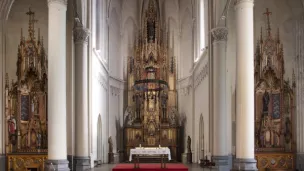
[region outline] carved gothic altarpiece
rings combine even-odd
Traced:
[[[295,100],[294,96],[295,92],[295,78],[293,73],[292,86],[289,81],[284,81],[284,59],[283,46],[280,40],[279,29],[275,36],[272,33],[269,17],[271,13],[267,8],[265,13],[266,19],[266,34],[264,37],[261,30],[260,37],[257,43],[255,58],[255,154],[257,161],[258,170],[273,169],[294,169],[295,158],[294,154],[295,150],[294,127],[293,125],[294,121],[294,108]]]
[[[125,112],[124,127],[124,136],[125,160],[129,159],[129,153],[131,148],[142,146],[143,147],[158,147],[159,145],[170,148],[172,159],[177,161],[177,157],[180,156],[180,140],[178,140],[179,130],[177,105],[176,78],[176,70],[175,57],[168,57],[167,36],[165,27],[160,25],[160,20],[159,9],[155,0],[150,0],[148,7],[142,18],[142,23],[138,38],[136,41],[134,51],[134,56],[128,57],[128,106]]]
[[[6,95],[6,109],[5,113],[6,121],[6,149],[8,170],[16,170],[36,169],[40,171],[44,171],[44,162],[47,157],[47,151],[48,147],[47,140],[48,135],[47,126],[47,60],[43,44],[43,38],[40,37],[40,32],[38,29],[38,38],[35,37],[35,29],[34,27],[37,20],[35,20],[35,13],[30,10],[26,13],[29,17],[28,37],[25,39],[21,28],[21,36],[17,54],[17,69],[16,73],[17,77],[16,81],[13,80],[9,83],[8,73],[6,76],[6,85],[5,89]]]

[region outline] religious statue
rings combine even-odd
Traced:
[[[40,131],[38,131],[37,136],[37,146],[39,150],[41,147],[41,141],[42,137]]]
[[[191,140],[190,136],[188,136],[187,141],[187,149],[188,153],[191,153]]]
[[[177,110],[174,106],[174,108],[171,108],[169,116],[169,122],[170,126],[177,126],[177,120],[176,116],[177,112]]]
[[[289,118],[290,117],[287,117],[285,123],[285,135],[284,133],[285,138],[285,142],[288,143],[291,141],[291,135],[292,137],[291,128],[291,122]]]
[[[141,98],[139,94],[135,94],[133,97],[133,101],[135,101],[136,109],[136,115],[135,119],[138,120],[140,119],[140,115],[141,105]]]
[[[132,126],[133,123],[135,119],[132,115],[132,108],[131,107],[127,107],[126,111],[125,112],[125,119],[124,120],[126,125],[128,126]]]
[[[162,118],[165,119],[166,119],[166,113],[167,105],[168,95],[166,94],[162,94],[161,97],[161,101],[162,115],[163,113]]]
[[[9,130],[9,133],[10,135],[15,134],[16,128],[16,122],[15,118],[11,118],[8,122],[9,128],[8,126]]]
[[[109,149],[109,153],[113,153],[113,144],[111,136],[108,138]]]

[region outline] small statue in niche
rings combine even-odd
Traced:
[[[38,131],[37,136],[37,148],[40,149],[41,147],[41,141],[42,137],[40,131]]]
[[[191,140],[190,136],[188,136],[187,141],[187,149],[188,153],[191,153]]]
[[[169,122],[170,126],[176,126],[177,125],[177,121],[176,117],[177,111],[175,107],[171,108],[170,114],[169,117],[170,115],[169,119],[170,123]]]
[[[164,92],[161,96],[161,106],[163,115],[162,116],[163,119],[166,119],[166,113],[167,105],[168,95],[165,93]]]
[[[136,114],[135,119],[138,120],[140,119],[140,115],[141,105],[141,98],[139,94],[135,94],[134,96],[133,94],[133,101],[135,101],[136,109]]]
[[[148,38],[149,42],[153,42],[155,39],[155,21],[153,20],[149,20],[147,24],[147,26],[148,32],[147,30],[148,34]]]
[[[291,135],[292,137],[291,132],[291,122],[289,118],[290,117],[286,117],[285,126],[285,135],[284,133],[285,138],[285,142],[288,143],[291,141]]]
[[[109,149],[109,153],[113,153],[113,144],[111,136],[108,138]]]
[[[127,126],[131,126],[132,125],[134,121],[134,117],[132,115],[133,111],[132,113],[132,108],[131,107],[127,107],[126,111],[125,112],[125,123]]]

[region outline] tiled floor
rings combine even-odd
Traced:
[[[208,169],[210,168],[206,169],[208,168],[204,169],[202,168],[197,164],[187,164],[187,165],[189,169],[188,171],[215,171],[218,169]],[[99,167],[97,167],[91,170],[92,171],[112,171],[112,168],[116,165],[114,164],[104,164]]]

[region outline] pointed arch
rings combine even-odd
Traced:
[[[204,137],[205,139],[204,134],[204,121],[203,114],[200,115],[199,128],[199,151],[198,149],[199,153],[199,157],[201,157],[198,159],[203,159],[204,157],[204,155],[205,151],[204,153],[205,148],[204,143],[205,145],[204,140],[205,142]]]
[[[101,116],[99,113],[97,124],[97,160],[100,161],[101,164],[102,158],[102,123]]]

